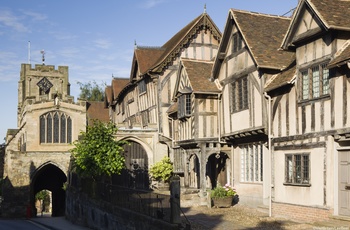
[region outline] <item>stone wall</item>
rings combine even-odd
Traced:
[[[131,229],[144,230],[149,229],[160,230],[167,229],[171,230],[179,229],[179,225],[175,224],[171,224],[161,220],[156,219],[125,209],[117,207],[102,201],[97,201],[88,198],[88,196],[82,193],[77,192],[72,189],[68,189],[66,192],[66,218],[74,223],[94,229],[105,230],[133,230]]]

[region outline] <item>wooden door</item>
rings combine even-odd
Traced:
[[[342,152],[339,152],[339,215],[348,216],[350,216],[350,151],[346,151]]]

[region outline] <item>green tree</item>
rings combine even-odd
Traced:
[[[123,146],[128,143],[124,141],[116,141],[114,136],[117,132],[117,127],[113,122],[106,123],[96,120],[95,119],[92,126],[88,126],[86,132],[81,132],[81,138],[73,143],[75,147],[71,150],[73,161],[73,165],[77,173],[82,176],[94,177],[103,175],[120,174],[122,169],[125,168],[125,158],[121,153],[124,151]]]
[[[103,83],[100,85],[97,84],[96,81],[91,82],[90,80],[88,83],[84,83],[78,82],[77,83],[79,86],[81,91],[79,95],[79,98],[82,99],[89,101],[103,101],[104,99],[104,93],[105,83]]]

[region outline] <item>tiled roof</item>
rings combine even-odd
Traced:
[[[109,110],[105,108],[104,103],[105,102],[95,101],[88,101],[87,104],[87,112],[86,110],[87,115],[88,125],[90,125],[92,120],[99,120],[104,122],[108,122],[109,120]]]
[[[266,82],[265,87],[265,91],[268,92],[288,84],[292,84],[294,79],[295,79],[296,70],[295,61],[293,64],[284,71],[278,74],[274,75]]]
[[[221,32],[217,27],[208,14],[203,13],[192,21],[176,34],[161,47],[165,50],[159,58],[151,69],[152,72],[161,72],[177,55],[188,43],[196,35],[198,30],[202,29],[203,25],[209,31],[219,40],[221,39]]]
[[[109,104],[112,103],[113,99],[112,91],[112,87],[110,86],[106,86],[105,91],[105,96],[104,98],[105,104]]]
[[[164,48],[148,47],[142,47],[138,46],[135,50],[135,58],[137,59],[139,70],[142,73],[140,74],[145,74],[155,63],[164,52],[165,50]]]
[[[317,13],[317,14],[326,25],[328,29],[329,28],[342,29],[350,30],[350,17],[346,14],[350,12],[350,1],[348,0],[306,0],[312,7]]]
[[[350,60],[350,40],[346,41],[348,42],[345,42],[341,49],[337,51],[335,55],[334,54],[334,59],[329,62],[328,67],[331,68],[337,66],[343,65],[344,64]]]
[[[167,111],[168,114],[170,114],[174,113],[178,111],[178,102],[176,102],[170,106]]]
[[[278,50],[290,23],[290,18],[244,11],[232,9],[230,10],[241,33],[259,68],[285,69],[294,59],[294,53]]]
[[[182,59],[183,66],[184,66],[191,84],[192,88],[192,89],[195,93],[198,92],[220,92],[220,90],[216,87],[215,83],[209,80],[209,79],[211,75],[211,70],[213,66],[213,62],[211,61],[202,61],[198,60],[186,59]]]
[[[117,98],[119,94],[123,89],[129,82],[129,79],[125,78],[113,78],[112,83],[112,90],[113,100],[115,100]]]

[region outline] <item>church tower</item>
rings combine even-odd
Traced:
[[[65,192],[62,188],[67,180],[71,154],[69,150],[73,147],[71,143],[78,139],[81,131],[85,131],[86,125],[86,101],[74,102],[74,98],[70,94],[70,86],[67,66],[58,66],[48,65],[38,64],[33,68],[31,64],[22,64],[18,86],[17,129],[8,129],[6,137],[3,176],[4,180],[3,189],[2,215],[10,217],[26,217],[30,212],[33,217],[37,210],[35,206],[35,195],[42,190],[50,191],[52,195],[52,216],[64,215],[65,207]]]

